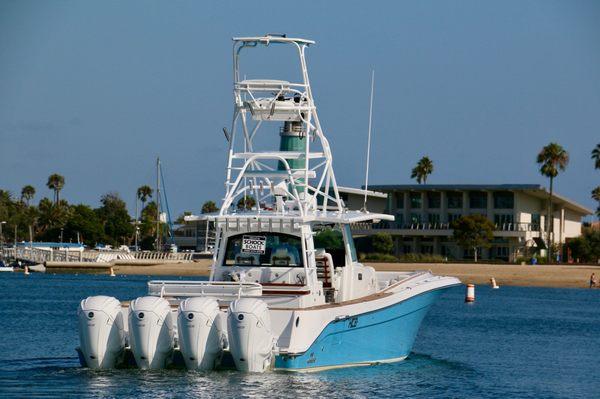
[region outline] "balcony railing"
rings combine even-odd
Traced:
[[[451,230],[450,223],[401,223],[386,221],[382,221],[377,223],[372,223],[364,222],[352,224],[351,228],[355,231],[374,230]],[[500,224],[495,224],[495,231],[508,232],[525,232],[530,231],[537,232],[541,231],[539,224],[529,223],[504,223]]]

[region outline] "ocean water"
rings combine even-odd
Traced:
[[[134,397],[278,397],[310,398],[323,397],[358,398],[368,397],[443,398],[474,398],[497,397],[522,398],[600,398],[600,290],[503,287],[499,291],[477,286],[477,301],[473,304],[464,304],[464,287],[453,288],[436,303],[424,321],[411,356],[402,363],[303,374],[285,373],[247,374],[232,371],[210,372],[117,370],[113,371],[93,371],[81,368],[74,349],[77,345],[76,309],[81,298],[98,294],[113,295],[120,299],[130,299],[144,294],[147,277],[110,277],[106,276],[0,273],[0,398],[61,397],[123,398]]]

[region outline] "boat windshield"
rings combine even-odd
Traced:
[[[262,266],[303,267],[301,237],[280,233],[257,232],[236,235],[229,237],[227,243],[224,266]]]

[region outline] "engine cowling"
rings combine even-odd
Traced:
[[[182,354],[187,368],[194,370],[212,370],[221,357],[223,346],[224,333],[220,331],[217,319],[220,312],[218,303],[216,299],[208,297],[192,297],[181,302],[178,311],[177,323],[178,329],[178,339],[180,350]]]
[[[160,297],[150,296],[145,296],[133,300],[130,304],[128,320],[129,324],[129,339],[132,352],[134,356],[137,366],[142,369],[156,369],[163,368],[172,352],[174,344],[174,323],[170,305],[166,299]]]
[[[271,326],[269,309],[265,302],[256,298],[241,298],[230,303],[228,318],[228,334],[229,348],[235,363],[237,369],[241,371],[259,372],[263,372],[271,368],[273,361],[273,357],[274,336],[271,330]]]
[[[125,340],[124,323],[120,301],[113,297],[105,296],[92,296],[81,301],[78,310],[78,316],[80,347],[85,364],[88,367],[96,369],[105,369],[115,367],[118,358],[124,349],[125,345]]]

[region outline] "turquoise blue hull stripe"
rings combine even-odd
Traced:
[[[438,298],[445,289],[440,289],[427,292],[391,306],[331,323],[325,328],[306,352],[299,356],[277,355],[275,363],[275,369],[304,369],[341,366],[354,364],[390,361],[404,358],[409,355],[421,323],[430,307]]]

